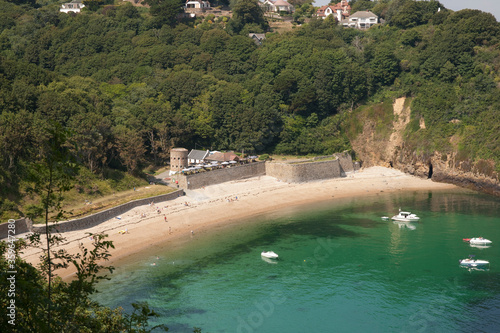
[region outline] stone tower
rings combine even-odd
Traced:
[[[188,167],[188,150],[184,148],[173,148],[170,152],[170,174],[173,174],[183,170],[184,169]]]

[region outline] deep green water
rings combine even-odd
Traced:
[[[457,191],[412,192],[331,202],[315,206],[281,212],[249,221],[245,224],[213,231],[210,235],[195,235],[185,248],[171,252],[145,255],[139,260],[119,267],[109,282],[101,284],[97,300],[108,306],[122,306],[129,311],[131,302],[146,301],[162,317],[157,321],[168,325],[171,332],[192,332],[194,326],[205,332],[500,332],[500,199],[461,190]],[[399,207],[421,216],[420,222],[401,226],[390,221],[384,221],[379,217],[396,215]],[[477,259],[490,260],[489,271],[470,271],[459,266],[457,261],[475,253]],[[493,246],[483,249],[472,247],[461,239],[480,236],[493,240]],[[281,256],[277,263],[269,263],[261,259],[260,251],[273,250]]]

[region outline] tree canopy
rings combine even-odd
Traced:
[[[496,46],[499,40],[499,25],[491,14],[475,10],[449,11],[436,1],[391,0],[368,4],[388,22],[363,31],[342,28],[327,20],[312,18],[306,23],[280,35],[271,31],[257,0],[240,0],[233,3],[233,17],[209,15],[192,19],[178,18],[182,3],[176,0],[147,0],[151,8],[135,7],[129,3],[101,6],[94,11],[83,11],[77,15],[64,14],[49,5],[39,8],[0,0],[0,130],[1,162],[0,183],[4,192],[17,191],[22,176],[44,138],[43,129],[49,121],[55,121],[71,131],[76,144],[73,153],[81,165],[99,177],[111,169],[138,175],[147,165],[162,165],[168,162],[170,148],[177,146],[250,151],[256,153],[325,153],[349,148],[349,141],[343,134],[341,120],[359,105],[378,101],[384,96],[412,96],[415,110],[439,127],[452,119],[460,119],[462,126],[476,122],[476,116],[499,109],[493,96],[497,91],[499,56]],[[266,38],[259,46],[247,34],[267,31]],[[323,143],[308,138],[325,130]],[[367,5],[363,0],[352,5]],[[495,155],[482,149],[486,156]]]

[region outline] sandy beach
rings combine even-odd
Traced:
[[[173,200],[141,206],[131,210],[117,218],[106,221],[95,227],[84,230],[68,232],[61,234],[67,241],[62,245],[69,253],[77,253],[80,243],[88,247],[92,244],[87,233],[108,233],[108,240],[112,240],[116,249],[111,249],[111,261],[106,263],[117,266],[121,260],[152,247],[168,248],[180,246],[216,226],[238,223],[251,223],[248,218],[290,207],[304,205],[339,198],[375,195],[386,192],[457,188],[454,185],[439,183],[405,174],[397,170],[381,167],[371,167],[347,175],[347,177],[297,184],[284,183],[270,176],[263,176],[209,186],[201,189],[186,191],[186,195]],[[31,248],[24,250],[23,259],[36,264],[39,260],[40,250]],[[55,271],[61,278],[70,279],[75,270],[69,267],[68,269]]]

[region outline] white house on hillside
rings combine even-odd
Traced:
[[[274,12],[282,12],[293,13],[294,11],[294,6],[284,0],[265,0],[259,4],[263,7],[265,11]]]
[[[350,17],[346,19],[341,21],[341,23],[344,27],[348,27],[360,29],[367,29],[378,23],[379,23],[378,16],[373,13],[369,11],[359,11],[349,16]]]
[[[69,3],[65,3],[61,5],[60,12],[67,13],[71,12],[78,13],[82,10],[80,9],[86,6],[83,4],[83,0],[74,0]]]
[[[210,8],[210,3],[209,1],[197,0],[187,0],[184,7],[187,9],[199,9]]]

